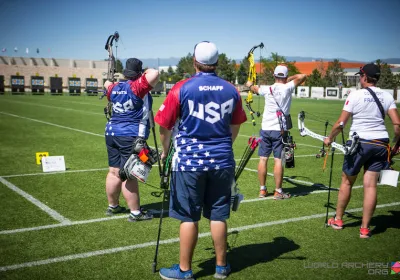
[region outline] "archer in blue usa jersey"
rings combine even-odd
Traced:
[[[246,116],[243,110],[240,96],[236,88],[230,83],[220,78],[214,73],[209,73],[199,72],[191,78],[178,83],[172,88],[163,104],[157,113],[155,120],[159,125],[168,129],[174,128],[174,134],[173,138],[176,154],[175,152],[173,163],[173,170],[178,171],[206,171],[234,167],[235,165],[232,148],[232,137],[230,125],[241,124],[246,120]]]
[[[147,139],[150,131],[149,112],[152,108],[152,98],[150,94],[148,94],[152,87],[149,84],[144,74],[141,77],[133,81],[132,80],[122,81],[113,84],[108,88],[107,95],[108,100],[112,102],[112,116],[107,124],[106,123],[105,135],[118,136],[139,136]]]

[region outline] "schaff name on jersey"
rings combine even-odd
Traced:
[[[205,85],[203,86],[199,86],[199,91],[221,91],[223,90],[223,86],[218,86],[214,85],[210,86]]]

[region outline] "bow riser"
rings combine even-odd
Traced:
[[[309,136],[313,138],[322,141],[327,137],[313,132],[307,128],[306,128],[304,124],[304,120],[305,116],[304,117],[304,112],[302,112],[298,114],[298,125],[299,131],[301,136]],[[352,154],[356,148],[356,145],[358,145],[358,135],[354,135],[352,140],[353,140],[351,145],[349,148],[334,142],[331,143],[331,146],[339,150],[344,154],[346,155],[348,154]]]
[[[260,44],[253,47],[251,49],[248,53],[247,58],[249,62],[249,66],[248,81],[252,82],[252,84],[255,84],[257,79],[255,64],[253,52],[255,52],[253,51],[259,47],[260,47],[261,50],[264,46],[263,42],[262,44],[261,42]],[[261,112],[257,112],[252,109],[251,104],[252,102],[253,104],[253,96],[251,91],[249,91],[246,99],[245,100],[246,106],[250,112],[250,114],[252,121],[253,126],[255,126],[256,125],[254,115],[255,112],[258,118],[259,117]]]

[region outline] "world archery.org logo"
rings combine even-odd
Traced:
[[[396,261],[398,262],[392,262],[391,265],[391,272],[392,276],[394,274],[400,274],[400,261]]]

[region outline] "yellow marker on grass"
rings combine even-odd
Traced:
[[[44,157],[49,156],[49,152],[36,152],[36,164],[39,165],[41,164],[41,160],[43,156]]]

